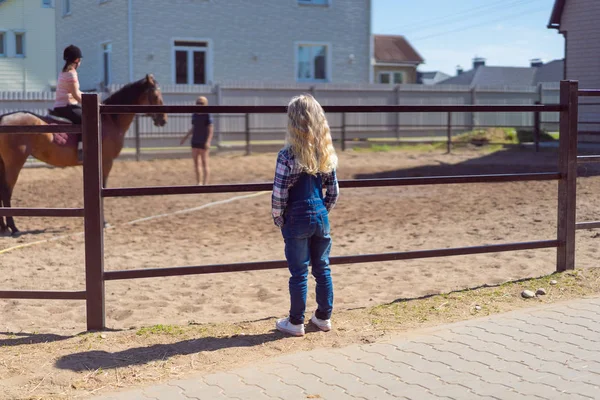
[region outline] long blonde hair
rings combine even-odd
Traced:
[[[288,125],[286,141],[286,145],[295,157],[303,172],[313,175],[320,173],[328,173],[337,168],[338,159],[332,141],[330,130],[325,114],[320,104],[310,95],[304,94],[293,98],[288,105]]]

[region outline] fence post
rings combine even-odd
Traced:
[[[86,289],[86,302],[87,330],[101,330],[105,328],[105,300],[103,254],[103,218],[102,197],[101,135],[99,121],[99,98],[97,94],[82,94],[82,128],[84,159],[83,165],[84,185],[84,213]]]
[[[251,145],[250,138],[251,140],[250,129],[250,114],[246,113],[245,116],[245,128],[246,148],[246,155],[250,155],[251,153]]]
[[[451,149],[452,145],[451,141],[452,139],[452,113],[448,111],[447,116],[447,154],[451,153]]]
[[[474,130],[477,124],[477,119],[476,114],[475,112],[471,112],[470,117],[471,121],[470,122],[470,131]],[[476,90],[476,88],[477,87],[473,86],[470,91],[471,96],[471,105],[476,105],[477,103]]]
[[[561,272],[574,269],[575,253],[576,198],[577,160],[578,100],[578,81],[560,81],[560,104],[563,109],[560,113],[559,154],[559,168],[560,178],[558,186],[558,212],[557,235],[558,244],[557,253],[557,272]]]
[[[535,111],[537,112],[534,112],[534,136],[535,148],[535,152],[539,152],[540,140],[540,126],[541,120],[539,111]],[[536,106],[541,104],[540,100],[535,102]]]
[[[136,149],[136,161],[140,161],[141,155],[141,143],[139,127],[139,116],[140,115],[136,114],[134,120],[135,145]]]
[[[346,149],[346,113],[342,113],[341,124],[341,147],[342,151],[345,151]]]
[[[215,121],[215,125],[217,148],[221,149],[221,115],[216,115]],[[222,91],[221,87],[218,83],[216,86],[215,84],[216,105],[219,106],[222,104]]]
[[[396,137],[399,142],[401,137],[400,134],[400,113],[396,113],[395,121]],[[400,85],[396,85],[395,90],[395,101],[396,105],[400,105]]]

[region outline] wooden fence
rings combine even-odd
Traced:
[[[101,105],[97,95],[84,94],[83,99],[84,186],[84,209],[0,209],[0,215],[81,217],[85,218],[85,244],[86,288],[85,292],[0,291],[0,298],[55,299],[85,299],[87,306],[87,330],[100,330],[105,328],[105,281],[113,280],[286,268],[288,264],[283,260],[134,270],[104,271],[103,197],[224,193],[272,190],[272,183],[126,188],[103,188],[101,176],[101,136],[99,124],[101,114],[136,113],[191,113],[199,111],[222,114],[233,113],[256,114],[285,114],[287,108],[280,106],[136,106]],[[340,188],[479,183],[558,180],[558,225],[556,238],[546,240],[465,247],[331,257],[331,264],[349,264],[475,254],[546,248],[557,248],[557,272],[574,268],[575,228],[600,227],[600,222],[576,224],[575,215],[577,148],[578,82],[564,80],[560,85],[560,104],[556,105],[386,105],[324,106],[326,113],[435,113],[560,112],[559,168],[557,172],[543,173],[476,175],[408,178],[353,180],[340,181]],[[66,131],[65,127],[0,127],[0,133]],[[600,161],[600,156],[580,158],[581,162]],[[583,95],[600,95],[600,91],[596,92],[582,91]],[[70,132],[78,131],[78,127],[69,127]]]

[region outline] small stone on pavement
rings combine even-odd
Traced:
[[[547,293],[547,292],[544,288],[541,288],[537,289],[537,290],[535,294],[538,295],[546,295]]]

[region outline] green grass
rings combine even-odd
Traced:
[[[138,336],[157,335],[179,335],[185,333],[181,327],[172,325],[164,325],[161,324],[139,329],[136,333]]]

